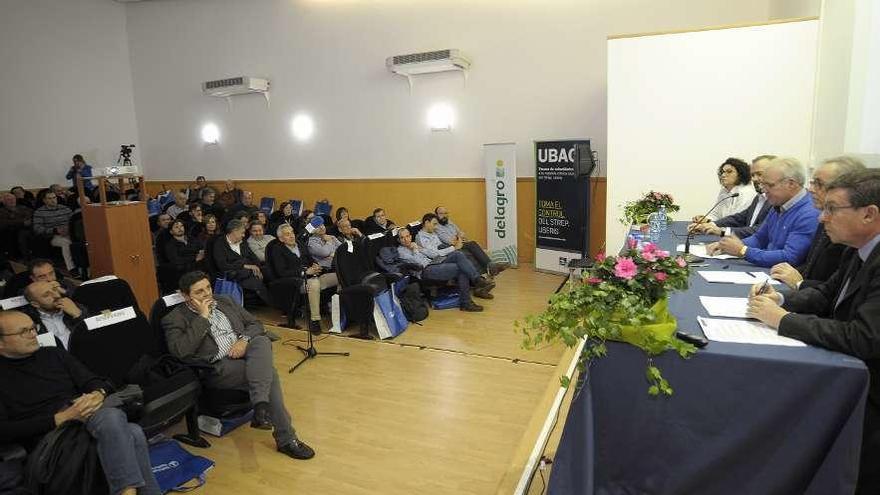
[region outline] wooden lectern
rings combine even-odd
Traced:
[[[132,289],[142,312],[149,315],[152,306],[159,296],[147,207],[143,176],[127,175],[109,177],[93,177],[98,183],[101,202],[85,205],[83,179],[77,176],[77,185],[82,207],[85,234],[92,278],[108,275],[114,275],[128,282]],[[132,178],[138,178],[139,201],[107,201],[107,188],[109,180],[118,179],[119,190],[124,192],[125,181]]]

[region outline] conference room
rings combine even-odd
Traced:
[[[437,494],[880,494],[880,401],[875,268],[880,232],[880,6],[874,0],[624,0],[475,1],[339,0],[12,0],[0,6],[0,147],[3,157],[0,202],[0,493],[204,493]]]

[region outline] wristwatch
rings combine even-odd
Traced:
[[[749,246],[743,246],[740,251],[739,253],[740,257],[744,257],[747,251],[748,247]]]
[[[245,335],[241,335],[239,338],[244,341],[247,342],[249,342],[250,338],[250,336]]]

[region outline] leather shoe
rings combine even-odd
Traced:
[[[473,286],[478,289],[484,289],[484,288],[488,291],[492,290],[496,285],[495,283],[483,277],[479,277],[473,282]]]
[[[461,311],[470,312],[482,312],[484,308],[483,307],[472,302],[469,302],[469,303],[461,305],[460,308]]]
[[[490,293],[488,289],[474,289],[473,292],[473,296],[478,298],[485,299],[489,300],[494,299],[494,295]]]
[[[254,405],[254,414],[251,423],[252,428],[263,430],[269,430],[273,429],[273,425],[267,402],[261,402]]]
[[[318,320],[311,320],[309,323],[309,331],[314,335],[320,335],[322,330],[321,329],[320,321]]]
[[[292,442],[277,448],[278,451],[292,458],[302,460],[311,459],[315,454],[314,450],[303,442],[298,440]]]
[[[505,270],[511,266],[508,262],[490,262],[488,265],[487,270],[490,276],[494,277]]]

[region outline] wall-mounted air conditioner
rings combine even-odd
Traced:
[[[230,78],[208,81],[202,83],[202,93],[207,96],[226,98],[227,104],[231,106],[230,98],[237,95],[254,94],[262,94],[266,99],[268,106],[269,98],[270,80],[263,78],[252,77],[246,76],[239,76]]]
[[[412,76],[417,75],[451,71],[460,71],[467,79],[467,72],[471,65],[471,60],[457,49],[447,49],[434,51],[393,56],[386,59],[386,67],[392,72],[407,77],[412,88]]]

